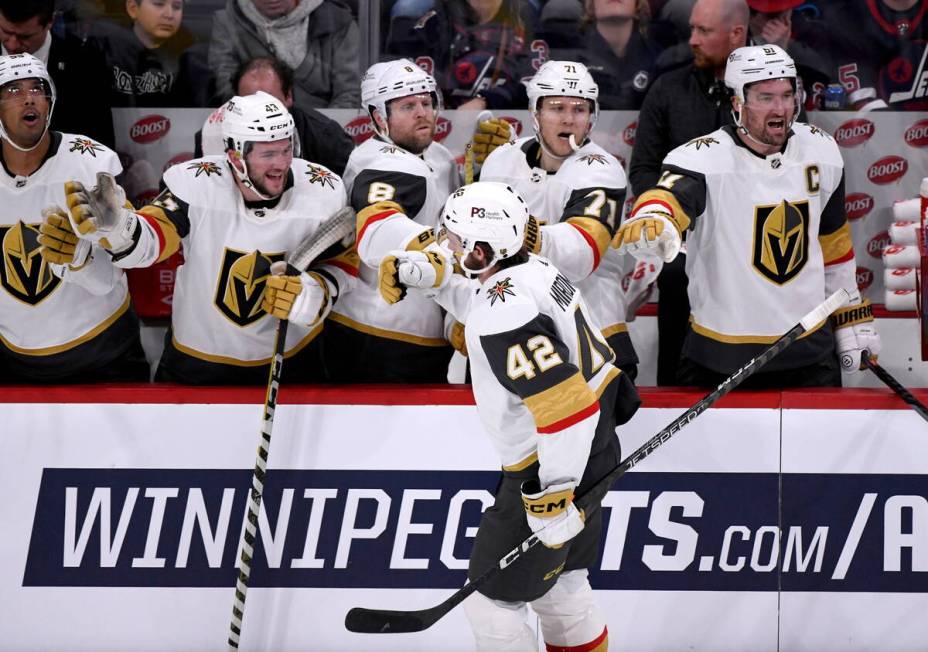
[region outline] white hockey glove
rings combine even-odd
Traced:
[[[881,341],[875,326],[870,301],[861,301],[859,292],[855,291],[852,295],[852,304],[834,312],[831,317],[835,335],[835,341],[836,349],[843,372],[849,374],[854,373],[864,368],[861,364],[861,354],[865,349],[875,362],[881,350]]]
[[[77,234],[101,245],[112,254],[126,253],[134,246],[140,235],[140,227],[137,214],[127,207],[125,191],[117,184],[112,174],[98,171],[96,186],[88,191],[80,182],[70,181],[65,183],[65,193],[72,226]]]
[[[77,271],[87,263],[92,249],[92,243],[77,236],[65,211],[54,204],[42,210],[43,221],[39,229],[38,241],[41,246],[39,252],[43,259],[52,264],[59,265],[68,265],[73,271]]]
[[[542,491],[537,480],[529,480],[521,485],[522,498],[529,526],[543,544],[551,549],[559,547],[580,533],[584,527],[584,513],[573,504],[574,485],[570,483],[552,485]]]
[[[330,310],[332,303],[328,286],[323,277],[313,272],[300,272],[292,267],[288,268],[276,263],[271,267],[274,274],[267,279],[261,307],[272,316],[308,327],[313,327],[325,318]]]
[[[443,287],[449,280],[453,272],[453,262],[436,248],[423,251],[413,251],[397,250],[390,253],[380,262],[378,283],[381,295],[388,304],[395,304],[405,297],[407,288],[430,289]]]
[[[612,241],[612,247],[618,249],[620,254],[631,254],[637,258],[644,258],[648,255],[657,255],[662,258],[664,262],[670,262],[676,257],[680,250],[682,242],[682,235],[672,220],[669,215],[655,211],[641,213],[621,225]]]

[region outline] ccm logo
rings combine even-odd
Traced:
[[[623,140],[626,144],[630,146],[634,146],[637,129],[637,121],[630,123],[623,131],[622,136]]]
[[[928,118],[915,123],[904,132],[904,139],[907,144],[914,147],[925,147],[928,143]]]
[[[516,136],[520,136],[522,132],[523,127],[521,121],[514,117],[510,116],[502,116],[501,119],[509,123],[512,129]]]
[[[904,176],[908,169],[908,164],[906,160],[898,156],[887,156],[877,161],[869,167],[867,174],[868,178],[874,184],[885,185],[893,182]]]
[[[867,245],[867,250],[870,255],[875,258],[881,258],[883,250],[891,244],[891,240],[888,231],[883,231],[872,238]]]
[[[345,125],[344,130],[353,140],[356,145],[359,145],[374,135],[374,131],[369,116],[362,116],[351,121]]]
[[[443,140],[451,133],[452,125],[450,121],[444,118],[440,117],[437,120],[434,141],[439,142]]]
[[[129,131],[129,136],[134,142],[142,144],[153,142],[165,136],[170,131],[170,120],[164,116],[158,115],[150,115],[142,118],[133,125]]]
[[[862,291],[867,289],[872,285],[874,277],[873,271],[865,267],[856,267],[856,281],[858,288]]]
[[[838,144],[844,147],[851,147],[856,146],[870,139],[875,131],[875,126],[871,121],[864,119],[854,119],[844,123],[837,128],[834,134],[835,139]]]
[[[848,220],[857,220],[867,215],[872,209],[874,205],[874,201],[872,197],[863,193],[854,193],[847,196],[845,200],[845,209]]]

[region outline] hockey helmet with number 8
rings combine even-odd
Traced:
[[[434,77],[407,58],[392,61],[376,63],[369,67],[361,80],[361,97],[362,107],[371,118],[374,131],[383,137],[388,137],[388,133],[381,131],[381,127],[374,118],[374,110],[378,111],[383,120],[387,120],[387,104],[392,100],[419,94],[430,94],[433,99],[433,106],[436,112],[441,112],[441,97]]]
[[[45,132],[49,128],[56,99],[56,89],[44,63],[33,55],[26,53],[0,56],[0,90],[10,83],[27,79],[40,79],[46,88],[46,92],[49,102],[49,109],[46,117]],[[21,147],[11,140],[6,132],[5,127],[0,120],[0,136],[15,148],[21,151],[31,151],[41,143],[41,139],[32,147],[27,149]]]
[[[444,247],[443,240],[453,236],[458,240],[463,268],[471,274],[479,274],[500,260],[516,255],[523,247],[525,230],[529,217],[528,206],[519,194],[507,184],[496,182],[477,182],[457,189],[447,200],[442,212],[442,228],[437,239]],[[478,242],[485,242],[493,252],[486,266],[480,269],[470,269],[463,260],[475,249]]]

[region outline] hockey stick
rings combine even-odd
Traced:
[[[928,408],[922,403],[912,394],[888,372],[869,356],[868,351],[863,351],[861,358],[866,367],[871,370],[874,374],[890,388],[905,402],[911,406],[922,418],[928,421]]]
[[[236,583],[228,641],[229,650],[236,650],[239,646],[246,598],[257,535],[258,519],[262,499],[278,392],[284,357],[288,320],[280,319],[277,324],[274,352],[270,367],[262,420],[260,441],[252,477],[252,487],[249,495],[247,519],[241,542],[240,569]],[[293,251],[286,264],[303,271],[323,252],[336,243],[345,241],[355,230],[355,213],[349,206],[341,209],[327,219]],[[278,273],[280,262],[272,265],[272,272]]]
[[[589,514],[599,507],[600,502],[616,479],[642,461],[713,404],[765,365],[804,333],[824,321],[832,312],[848,302],[849,294],[842,289],[833,294],[769,347],[721,383],[717,389],[707,395],[646,442],[576,499],[577,504]],[[540,541],[534,533],[473,581],[465,585],[436,607],[415,611],[399,611],[353,608],[346,614],[345,627],[350,631],[360,633],[405,633],[422,631],[430,627],[500,571],[519,559]]]

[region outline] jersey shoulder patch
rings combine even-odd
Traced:
[[[793,128],[794,136],[800,145],[802,159],[818,159],[822,164],[844,168],[843,158],[838,145],[833,136],[821,128],[805,123],[794,123]]]
[[[291,167],[294,177],[294,183],[298,185],[308,183],[310,187],[316,188],[322,190],[338,191],[343,186],[341,178],[338,175],[322,165],[309,162],[302,159],[294,159],[293,163]]]
[[[709,134],[695,138],[679,146],[670,152],[664,160],[664,165],[673,165],[683,169],[706,174],[710,172],[724,172],[731,168],[733,160],[732,154],[733,148],[737,146],[732,141],[730,136],[722,130],[718,130]]]
[[[57,152],[56,159],[60,154],[64,158],[73,161],[72,165],[83,167],[88,167],[94,170],[109,172],[114,175],[122,173],[122,167],[117,154],[112,150],[104,145],[86,136],[75,134],[61,133],[62,139]]]
[[[173,194],[189,204],[208,205],[212,202],[210,189],[220,186],[226,189],[234,185],[224,156],[209,156],[180,163],[171,167],[164,173],[163,178],[165,184]]]
[[[567,177],[570,187],[577,188],[595,187],[612,188],[623,188],[627,186],[627,181],[625,173],[617,158],[594,143],[590,143],[581,148],[575,155],[567,159],[557,174],[558,178]]]

